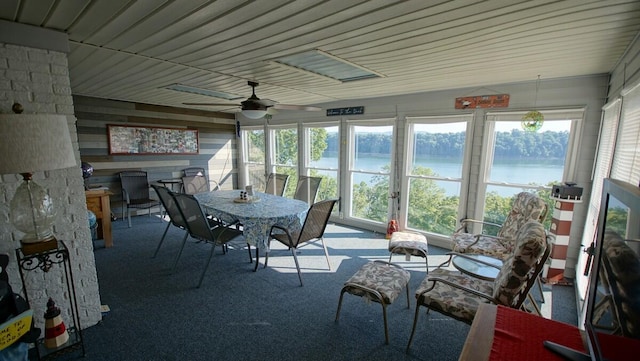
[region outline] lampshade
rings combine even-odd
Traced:
[[[77,166],[66,117],[62,115],[28,114],[0,114],[0,151],[2,155],[0,162],[0,174],[11,174],[20,173],[23,177],[24,182],[18,187],[14,196],[10,203],[10,219],[14,226],[25,234],[22,240],[23,245],[45,241],[54,240],[52,228],[56,213],[53,201],[46,191],[32,180],[33,172],[67,168]]]
[[[77,165],[68,128],[66,115],[36,114],[0,114],[0,153],[2,157],[0,161],[0,174],[32,173],[42,171],[68,168]]]
[[[267,114],[267,110],[266,109],[262,110],[252,110],[244,109],[243,111],[242,109],[242,114],[246,117],[252,119],[258,119],[263,117]]]

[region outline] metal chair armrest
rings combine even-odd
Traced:
[[[428,276],[430,281],[434,283],[433,287],[430,288],[421,294],[422,295],[429,292],[434,287],[436,282],[441,282],[447,285],[464,291],[487,300],[495,304],[497,303],[495,299],[491,296],[473,289],[466,287],[450,281],[445,278],[440,277],[436,276]]]

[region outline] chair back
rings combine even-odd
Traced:
[[[511,210],[497,234],[500,238],[513,240],[519,228],[529,221],[534,220],[542,223],[546,217],[548,211],[548,207],[546,203],[543,199],[532,193],[526,192],[521,192],[514,197]],[[506,248],[513,248],[515,245],[512,241],[511,244],[504,244]]]
[[[494,299],[499,303],[508,307],[519,308],[525,300],[530,288],[534,285],[537,278],[542,270],[551,250],[551,242],[554,237],[546,232],[543,225],[537,221],[529,221],[522,226],[518,231],[516,235],[516,247],[514,252],[504,263],[499,273],[494,282],[493,295]]]
[[[166,187],[153,184],[151,186],[157,194],[164,208],[169,216],[171,223],[175,226],[180,228],[187,229],[187,226],[175,200],[172,192]]]
[[[198,176],[198,175],[202,176],[206,176],[205,173],[205,169],[201,167],[190,167],[182,170],[183,174],[183,176]]]
[[[192,195],[181,193],[175,193],[174,198],[183,217],[187,225],[187,229],[190,235],[195,238],[206,241],[212,241],[214,240],[212,235],[210,225],[205,214],[200,205],[198,200]]]
[[[150,197],[149,184],[146,171],[124,171],[119,173],[119,176],[123,193],[123,198],[127,203],[134,202],[138,200],[148,200]]]
[[[315,203],[316,198],[322,178],[320,177],[315,177],[300,175],[298,178],[296,189],[294,195],[294,199],[304,201],[311,205]]]
[[[325,231],[329,219],[334,206],[338,199],[331,199],[318,202],[313,204],[308,211],[306,218],[301,230],[298,238],[294,246],[295,246],[313,239],[321,238]]]
[[[197,175],[193,176],[183,176],[182,179],[184,193],[189,194],[195,194],[205,192],[209,192],[210,190],[208,181],[205,176],[201,175]]]
[[[281,196],[283,196],[285,190],[290,176],[287,174],[270,173],[267,180],[265,187],[265,193]]]

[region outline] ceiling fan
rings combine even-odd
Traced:
[[[243,101],[239,104],[219,103],[195,103],[185,102],[184,105],[216,106],[240,106],[243,115],[252,119],[259,119],[266,115],[270,109],[290,110],[313,111],[321,111],[322,109],[317,107],[300,105],[296,105],[280,104],[270,100],[262,100],[256,96],[255,89],[259,84],[258,82],[248,81],[248,85],[252,87],[252,95],[247,100]]]

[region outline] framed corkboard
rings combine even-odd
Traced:
[[[196,130],[173,128],[114,125],[107,125],[109,148],[109,154],[114,155],[129,155],[133,154],[144,155],[173,154],[177,155],[184,154],[199,154],[198,131]]]

